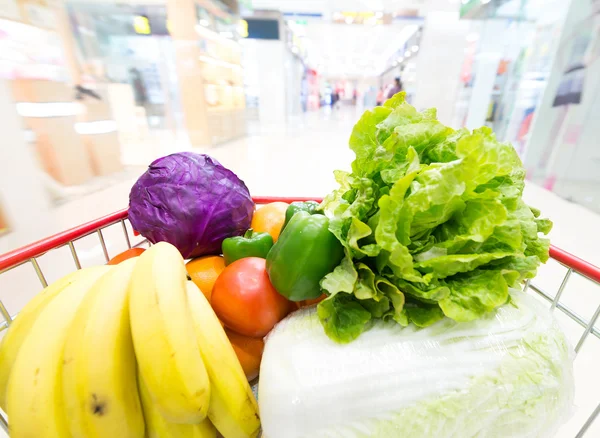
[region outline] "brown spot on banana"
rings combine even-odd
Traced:
[[[99,398],[96,394],[92,394],[92,400],[90,406],[90,408],[93,414],[99,416],[104,416],[107,412],[107,403]]]

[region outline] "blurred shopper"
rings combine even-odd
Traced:
[[[390,98],[399,92],[401,92],[403,88],[402,87],[402,83],[400,77],[396,77],[394,83],[394,84],[387,94],[387,98]]]
[[[129,69],[131,84],[133,88],[135,101],[137,106],[147,107],[146,106],[148,102],[148,98],[145,86],[140,73],[135,67]]]
[[[337,90],[333,90],[335,91],[332,94],[332,108],[337,109],[339,108],[339,104],[340,96],[339,92]]]
[[[383,86],[381,86],[377,94],[376,100],[376,104],[377,106],[381,106],[383,102],[384,98],[384,91]]]
[[[75,99],[78,100],[84,100],[85,97],[90,97],[98,100],[102,100],[101,96],[96,93],[96,92],[90,89],[86,88],[81,85],[76,85],[75,88],[76,96],[75,94]]]

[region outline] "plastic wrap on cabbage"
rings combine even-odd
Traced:
[[[260,372],[259,400],[264,436],[282,438],[319,437],[370,438],[405,438],[534,437],[548,438],[571,414],[574,386],[572,371],[573,352],[549,311],[534,298],[515,290],[511,303],[498,308],[476,321],[461,324],[447,318],[421,330],[413,325],[404,328],[394,323],[379,321],[352,343],[343,345],[335,343],[325,335],[313,308],[296,312],[283,321],[268,335]]]
[[[177,247],[185,259],[202,255],[220,253],[222,242],[225,238],[243,234],[250,226],[254,210],[254,203],[246,186],[234,173],[209,156],[188,152],[174,154],[155,160],[133,186],[130,193],[129,219],[134,229],[152,242],[166,241]]]
[[[371,319],[393,320],[402,325],[413,324],[424,327],[446,317],[462,322],[476,320],[509,300],[509,288],[535,275],[538,265],[548,259],[549,241],[538,234],[549,233],[552,223],[548,220],[539,218],[540,212],[527,206],[521,199],[525,175],[520,159],[511,144],[498,142],[489,128],[454,130],[437,121],[435,108],[420,112],[404,101],[404,93],[399,93],[379,107],[366,111],[354,127],[349,146],[356,154],[351,173],[336,171],[336,177],[341,187],[326,197],[321,207],[330,219],[330,230],[345,247],[346,259],[320,283],[330,298],[319,305],[319,315],[327,334],[339,343],[349,342],[359,336]]]

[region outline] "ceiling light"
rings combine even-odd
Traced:
[[[411,50],[414,54],[415,53],[419,50],[419,46],[417,45],[413,45],[411,48]]]
[[[411,51],[407,50],[406,52],[405,50],[404,56],[406,57],[410,57],[412,53]]]
[[[397,61],[398,63],[402,63],[404,60],[404,58],[402,57],[398,58]]]
[[[394,60],[392,64],[393,66],[397,66],[398,65],[398,61]]]
[[[208,20],[204,19],[200,19],[199,22],[202,26],[208,27],[209,25],[210,24]]]
[[[347,16],[345,19],[346,24],[352,24],[354,20],[355,19],[351,16]]]
[[[382,11],[376,11],[375,13],[375,17],[378,18],[382,18],[384,14],[383,13]]]
[[[75,131],[79,134],[87,135],[104,134],[114,132],[117,130],[117,123],[112,120],[99,120],[101,121],[83,122],[79,122],[74,124]]]
[[[481,0],[481,1],[482,4],[486,4],[490,2],[492,0]]]

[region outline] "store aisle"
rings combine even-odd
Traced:
[[[346,145],[353,125],[361,114],[353,106],[333,111],[328,109],[306,114],[286,126],[273,127],[259,126],[251,131],[253,135],[216,147],[200,151],[210,154],[239,175],[246,183],[254,195],[296,196],[323,196],[335,187],[333,169],[348,169],[354,155]],[[48,211],[35,229],[23,230],[0,238],[0,253],[128,206],[129,190],[136,178],[132,175],[141,174],[145,169],[139,168],[131,172],[132,177],[116,184]],[[553,243],[600,266],[600,235],[594,231],[600,224],[600,216],[580,206],[570,203],[539,187],[527,185],[525,198],[528,203],[541,209],[544,215],[551,218],[555,225],[551,235]],[[30,265],[26,265],[0,277],[0,297],[14,314],[40,289]],[[582,315],[589,318],[600,301],[600,288],[595,287],[585,280],[575,277],[563,294],[569,305]],[[52,255],[39,258],[50,282],[74,268],[66,247]],[[103,252],[95,234],[78,242],[77,247],[82,265],[87,266],[104,262]],[[540,270],[539,281],[548,292],[556,291],[565,271],[555,263],[551,262]],[[593,376],[592,364],[600,360],[600,349],[591,344],[585,353],[588,365],[579,364],[584,367],[576,373],[579,385]],[[125,249],[122,231],[118,229],[105,231],[108,252],[112,256]],[[593,409],[592,400],[581,395],[576,400],[579,407],[574,414],[574,424],[581,424],[581,419]],[[561,316],[561,320],[571,341],[575,343],[582,329]],[[573,436],[572,427],[568,425],[559,436]],[[599,344],[594,338],[587,342]]]

